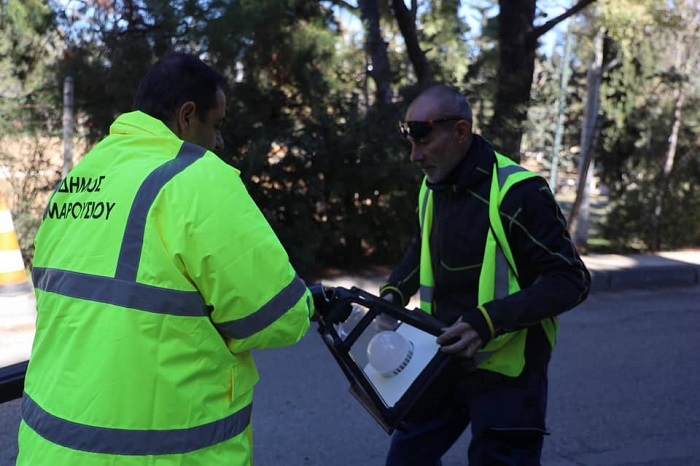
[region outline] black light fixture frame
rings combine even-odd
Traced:
[[[362,333],[380,313],[435,336],[440,334],[445,325],[434,317],[418,309],[411,311],[356,287],[349,289],[341,287],[324,287],[320,285],[311,286],[318,314],[318,330],[323,340],[350,383],[349,391],[372,416],[379,425],[389,434],[401,428],[401,423],[422,394],[449,361],[450,355],[438,351],[396,403],[392,406],[386,406],[363,371],[350,355],[350,350]],[[352,309],[353,303],[369,309],[344,340],[337,332],[334,324],[339,324],[346,320]]]

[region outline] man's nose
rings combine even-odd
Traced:
[[[424,155],[423,153],[418,146],[414,143],[412,143],[410,155],[410,158],[411,162],[419,162],[423,160],[424,160]]]

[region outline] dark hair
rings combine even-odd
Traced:
[[[226,93],[228,89],[228,83],[224,77],[195,56],[183,53],[172,53],[160,59],[148,72],[140,83],[134,99],[134,108],[162,121],[167,124],[172,120],[175,111],[185,102],[192,101],[196,104],[197,116],[201,121],[205,121],[209,110],[216,107],[217,103],[216,94],[219,89]]]

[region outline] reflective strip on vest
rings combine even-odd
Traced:
[[[233,339],[245,339],[263,330],[283,315],[287,310],[291,308],[305,295],[307,287],[302,279],[296,276],[289,285],[288,285],[267,303],[260,308],[255,312],[243,318],[238,320],[215,324],[220,331],[227,336]]]
[[[37,289],[47,292],[55,293],[64,296],[161,314],[188,317],[199,317],[208,316],[208,309],[199,293],[195,291],[181,291],[156,287],[134,282],[121,281],[106,277],[84,274],[62,270],[39,268],[33,268],[33,280]]]
[[[510,267],[508,263],[508,259],[503,252],[503,248],[497,242],[496,249],[496,260],[494,266],[496,267],[494,289],[494,299],[504,298],[510,294],[510,278],[508,274]],[[518,167],[506,167],[499,169],[494,166],[494,170],[498,175],[499,194],[510,174],[515,172]],[[489,200],[489,207],[494,200],[492,195],[492,199]],[[489,233],[495,236],[493,230]],[[498,199],[499,206],[502,199]],[[491,189],[494,189],[492,184]]]
[[[513,165],[511,166],[499,167],[497,170],[499,185],[502,191],[509,176],[517,172],[523,172],[528,171],[521,166]],[[498,200],[502,202],[502,199]]]
[[[147,216],[155,199],[164,186],[176,175],[204,156],[206,149],[188,142],[184,142],[177,156],[173,159],[162,165],[149,174],[140,187],[135,197],[130,211],[125,230],[115,276],[117,280],[135,281],[137,275],[145,231]]]
[[[161,430],[131,430],[96,427],[65,421],[46,412],[25,393],[23,397],[21,408],[24,422],[42,437],[56,444],[76,450],[115,455],[159,455],[182,454],[212,446],[240,435],[251,422],[252,404],[225,418],[214,422],[187,429]]]
[[[509,267],[508,261],[500,246],[496,246],[495,271],[495,280],[494,299],[500,299],[510,295],[509,290],[510,286],[509,279]]]
[[[429,251],[425,254],[421,253],[420,260],[420,286],[419,290],[420,304],[420,309],[429,314],[432,314],[432,306],[434,294],[434,276],[431,259],[430,250],[430,234],[432,230],[433,218],[433,192],[427,185],[427,179],[425,177],[420,191],[421,203],[419,213],[419,222],[421,230],[421,251]]]
[[[530,176],[530,172],[518,165],[512,164],[497,163],[494,168],[489,205],[490,228],[487,241],[496,241],[494,265],[495,269],[493,278],[494,282],[493,296],[480,296],[480,304],[495,299],[500,299],[512,294],[510,272],[514,274],[517,280],[517,270],[509,248],[500,217],[499,208],[506,190],[506,185],[512,175],[522,172]],[[504,157],[497,153],[497,158]],[[507,250],[503,251],[505,246]]]

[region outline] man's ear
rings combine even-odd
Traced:
[[[462,144],[468,142],[471,137],[472,133],[471,126],[466,120],[459,120],[456,125],[456,134],[458,143]]]
[[[187,101],[181,105],[177,111],[176,119],[176,123],[178,132],[178,136],[182,137],[187,134],[188,134],[191,129],[193,123],[193,119],[197,117],[196,114],[196,104],[192,101]]]

